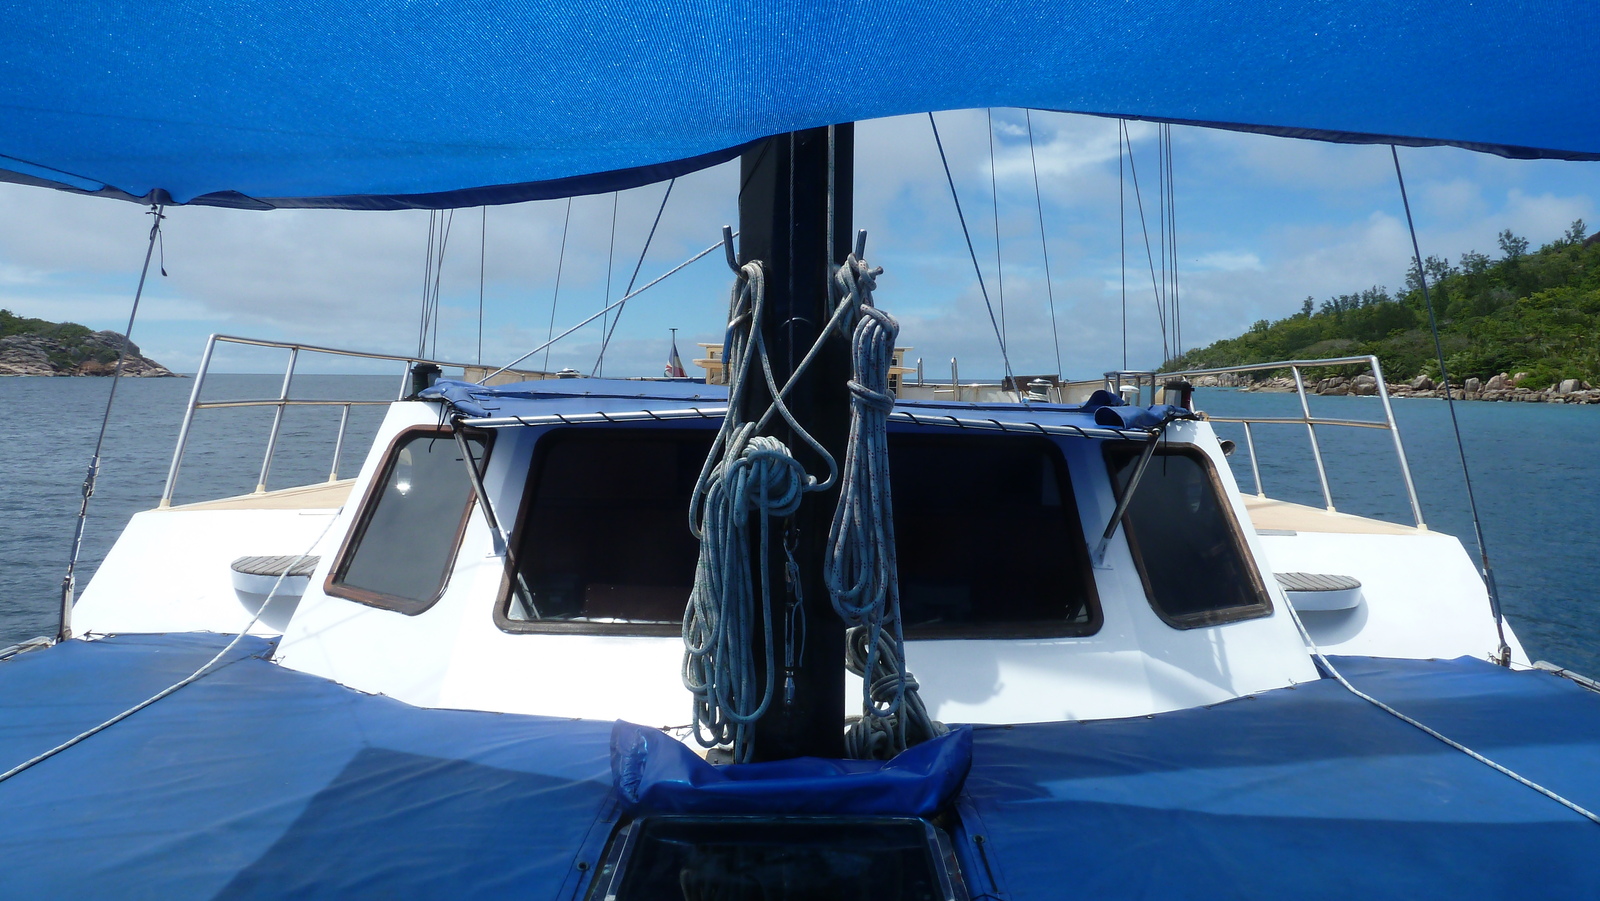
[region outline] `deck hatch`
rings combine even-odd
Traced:
[[[907,901],[963,901],[967,898],[945,836],[924,820],[911,818],[765,817],[711,817],[649,816],[628,823],[619,830],[589,896],[592,901],[673,901],[708,898],[747,901],[848,901],[892,898]]]

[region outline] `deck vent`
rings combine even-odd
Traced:
[[[1276,579],[1297,611],[1331,611],[1352,609],[1360,605],[1362,582],[1352,577],[1343,575],[1296,572],[1276,573]]]
[[[230,574],[237,597],[243,607],[253,615],[259,610],[261,623],[279,631],[285,629],[320,562],[320,557],[307,555],[259,555],[236,558],[230,565]]]

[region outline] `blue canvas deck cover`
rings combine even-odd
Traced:
[[[614,825],[650,786],[664,790],[653,810],[725,811],[758,797],[772,811],[823,813],[830,791],[845,795],[877,765],[794,762],[727,776],[707,773],[677,756],[618,793],[613,784],[612,736],[656,735],[607,722],[413,708],[270,663],[268,642],[248,638],[228,663],[193,685],[0,785],[0,856],[6,896],[36,898],[581,898]],[[888,768],[887,808],[840,796],[838,812],[920,812],[964,783],[948,825],[962,872],[974,897],[1029,899],[1091,898],[1518,899],[1600,898],[1600,826],[1402,723],[1327,679],[1208,707],[1122,720],[975,727]],[[1336,661],[1361,688],[1586,806],[1600,806],[1600,696],[1545,672],[1511,672],[1480,661],[1405,661],[1346,658]],[[199,634],[77,640],[0,663],[0,766],[9,767],[103,720],[193,671],[228,641],[226,636]]]

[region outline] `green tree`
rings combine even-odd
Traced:
[[[1501,232],[1498,238],[1499,245],[1502,252],[1504,261],[1513,263],[1518,261],[1526,254],[1528,247],[1528,240],[1516,236],[1507,228]]]
[[[1486,377],[1502,372],[1530,372],[1531,387],[1542,391],[1555,376],[1600,382],[1600,243],[1585,247],[1577,238],[1588,230],[1576,221],[1562,239],[1530,252],[1527,241],[1507,230],[1500,233],[1501,260],[1469,250],[1454,267],[1445,258],[1428,258],[1423,264],[1440,318],[1440,338],[1453,378]],[[1409,268],[1406,290],[1394,296],[1380,287],[1300,303],[1298,311],[1278,321],[1257,321],[1243,335],[1188,352],[1168,368],[1226,366],[1295,358],[1377,354],[1388,376],[1399,381],[1424,371],[1437,378],[1434,349],[1422,301],[1419,270],[1414,263]]]

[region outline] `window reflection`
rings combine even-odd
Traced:
[[[1151,606],[1166,622],[1179,628],[1189,628],[1270,614],[1270,601],[1238,533],[1238,527],[1204,454],[1191,446],[1158,448],[1136,487],[1123,524]],[[1111,445],[1107,455],[1119,500],[1137,463],[1140,447]]]
[[[443,592],[457,548],[472,490],[459,444],[450,432],[429,430],[407,436],[396,446],[376,490],[371,492],[357,533],[344,554],[331,586],[339,595],[409,613],[417,613],[431,605]],[[468,437],[468,443],[481,465],[485,443],[480,437]]]

